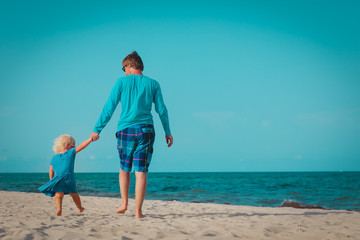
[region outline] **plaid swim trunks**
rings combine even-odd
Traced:
[[[133,165],[134,167],[134,171],[143,172],[148,172],[148,168],[150,164],[153,151],[153,146],[155,138],[155,133],[153,125],[147,124],[143,124],[139,125],[136,125],[117,132],[116,134],[117,140],[117,148],[119,153],[120,161],[120,168],[124,171],[131,172]]]

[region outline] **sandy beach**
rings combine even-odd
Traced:
[[[121,239],[125,240],[134,239],[300,239],[360,239],[360,212],[336,210],[255,207],[197,203],[186,203],[174,201],[167,201],[145,200],[143,212],[147,216],[143,219],[134,219],[134,200],[131,199],[128,211],[122,215],[115,213],[121,199],[99,197],[81,196],[82,203],[86,210],[79,214],[69,195],[65,196],[63,204],[63,214],[60,218],[55,216],[54,198],[47,197],[40,193],[28,193],[0,191],[0,239]]]

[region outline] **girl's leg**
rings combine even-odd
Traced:
[[[62,202],[64,195],[64,193],[62,192],[56,192],[55,195],[55,203],[57,210],[56,214],[57,216],[61,216],[62,212]]]
[[[119,208],[115,211],[118,213],[124,214],[127,209],[128,201],[128,197],[130,182],[130,173],[122,170],[120,168],[119,181],[121,196],[121,204]]]
[[[73,199],[73,200],[77,207],[80,213],[84,211],[84,209],[81,205],[81,201],[79,195],[76,193],[70,193],[70,194]]]

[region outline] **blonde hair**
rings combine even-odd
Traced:
[[[67,134],[63,134],[54,140],[54,144],[53,149],[54,153],[56,154],[64,150],[66,150],[70,149],[71,147],[69,148],[69,145],[73,145],[75,148],[75,141],[73,137]]]

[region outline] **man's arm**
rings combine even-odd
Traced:
[[[107,124],[110,120],[120,100],[121,94],[121,80],[119,79],[113,88],[107,101],[103,108],[102,112],[93,130],[93,132],[90,137],[94,140],[98,140],[99,139],[99,135],[102,130]]]
[[[158,84],[156,87],[156,92],[154,98],[155,110],[159,115],[163,128],[165,132],[166,140],[166,144],[169,146],[167,147],[171,147],[173,143],[173,138],[171,134],[169,123],[168,114],[167,109],[164,103],[162,95],[160,86]]]
[[[163,128],[165,132],[165,136],[170,136],[171,134],[169,123],[168,112],[163,100],[163,99],[160,86],[158,85],[157,84],[156,92],[154,98],[155,110],[159,115]]]

